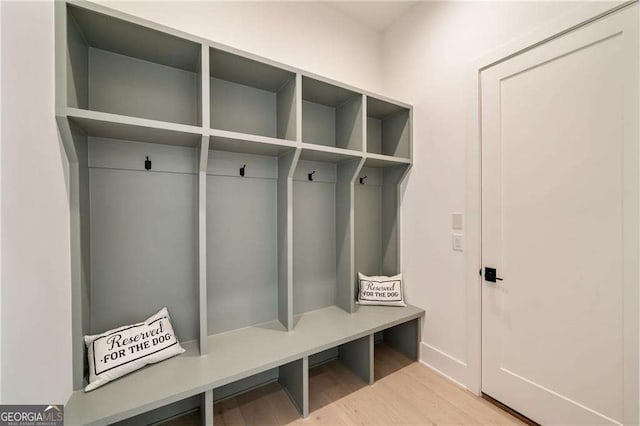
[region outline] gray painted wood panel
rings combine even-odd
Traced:
[[[399,256],[400,252],[399,229],[400,190],[399,185],[406,176],[409,167],[405,165],[399,165],[397,166],[383,168],[382,206],[382,274],[387,275],[393,275],[400,272],[400,261]]]
[[[211,78],[210,82],[211,102],[211,128],[272,137],[277,137],[277,122],[276,93],[218,79]]]
[[[67,53],[66,57],[67,75],[67,100],[69,106],[80,108],[88,108],[88,66],[89,62],[88,57],[88,47],[78,26],[75,20],[71,15],[67,20]]]
[[[368,335],[344,344],[339,347],[339,360],[368,384],[374,384],[374,343],[373,334]]]
[[[199,344],[200,354],[204,355],[208,352],[207,343],[208,330],[207,283],[207,261],[208,257],[207,246],[207,174],[209,155],[209,138],[203,135],[199,154],[198,181],[198,252],[199,306]]]
[[[295,180],[293,187],[293,220],[294,224],[293,277],[294,286],[293,291],[293,298],[294,314],[310,311],[332,305],[336,303],[336,192],[335,184],[318,181],[311,182]]]
[[[278,368],[273,368],[250,376],[216,388],[214,390],[214,401],[220,401],[234,396],[263,385],[277,381],[279,377],[279,373]]]
[[[204,426],[214,426],[214,419],[213,404],[214,400],[213,395],[213,390],[209,390],[201,394],[201,424]]]
[[[208,250],[207,269],[208,284],[207,293],[208,319],[208,333],[213,334],[277,319],[278,298],[277,277],[277,233],[276,180],[236,176],[207,176],[207,246]]]
[[[90,273],[91,269],[90,254],[89,180],[88,176],[87,139],[83,132],[66,119],[57,118],[59,129],[69,160],[69,174],[68,178],[70,222],[71,290],[72,301],[71,306],[72,328],[72,358],[73,366],[72,370],[73,390],[82,389],[84,385],[83,373],[85,364],[83,335],[88,334],[90,329]]]
[[[355,220],[354,213],[354,183],[364,162],[364,159],[353,159],[338,164],[337,171],[336,200],[336,254],[337,276],[337,287],[336,304],[348,312],[355,312],[354,298],[356,275],[354,256],[355,235],[354,224]]]
[[[381,136],[382,146],[382,154],[387,155],[405,158],[409,158],[410,154],[410,139],[409,114],[409,110],[402,110],[383,119]]]
[[[295,181],[308,182],[308,174],[313,172],[313,182],[336,183],[337,181],[337,166],[335,163],[312,161],[301,160],[298,163],[293,176]],[[304,154],[304,150],[301,155]]]
[[[302,95],[304,100],[323,105],[335,108],[344,103],[351,98],[358,95],[357,93],[349,89],[323,81],[305,76],[303,76],[302,83]]]
[[[171,418],[199,409],[202,403],[202,394],[182,400],[136,416],[127,419],[113,424],[112,426],[129,426],[152,425],[156,425]]]
[[[335,139],[337,147],[351,150],[362,151],[363,147],[362,108],[363,95],[356,95],[337,107],[335,111],[336,136]]]
[[[198,91],[199,95],[198,100],[198,107],[201,126],[206,129],[210,127],[210,109],[211,105],[210,96],[210,66],[209,47],[202,44],[201,49],[200,66],[198,71],[199,75],[199,84]]]
[[[362,157],[360,152],[325,146],[312,144],[302,143],[302,150],[301,159],[308,161],[334,163],[338,163],[346,160],[361,159]]]
[[[321,365],[338,359],[338,347],[334,347],[308,356],[309,362],[309,368],[311,369],[317,367]]]
[[[287,394],[302,416],[307,418],[309,409],[308,408],[308,358],[305,357],[283,365],[279,367],[279,381],[285,390]]]
[[[408,108],[389,102],[373,97],[367,96],[367,116],[381,120],[391,115],[403,110],[407,110]]]
[[[88,135],[98,137],[155,143],[153,144],[199,147],[203,133],[200,129],[182,125],[116,115],[107,113],[75,109],[67,109],[69,119]]]
[[[293,245],[293,177],[300,155],[300,149],[296,149],[278,158],[277,203],[278,241],[277,245],[278,255],[278,319],[288,332],[293,329]]]
[[[145,161],[147,156],[152,162],[152,171],[178,173],[194,174],[198,173],[199,149],[155,144],[94,137],[89,137],[88,149],[89,153],[89,167],[96,168],[105,168],[140,171],[145,172]]]
[[[89,108],[92,110],[191,125],[200,125],[200,118],[198,114],[198,75],[195,73],[94,48],[89,48]]]
[[[198,43],[183,39],[157,30],[93,11],[88,8],[75,6],[68,6],[69,12],[80,27],[84,38],[90,46],[156,63],[194,72],[199,68],[200,48]]]
[[[280,156],[295,149],[297,144],[293,142],[260,136],[244,134],[240,134],[219,130],[211,130],[210,147],[214,150],[270,156]]]
[[[212,77],[271,92],[278,92],[287,82],[295,77],[295,73],[281,69],[277,67],[226,51],[212,48],[210,51],[210,72]]]
[[[382,124],[381,120],[370,117],[367,117],[367,152],[381,154],[382,152]]]
[[[91,196],[91,263],[92,281],[91,286],[92,332],[97,333],[122,325],[141,321],[164,306],[168,307],[177,336],[181,341],[196,339],[199,334],[198,308],[197,237],[197,177],[190,174],[147,172],[92,168],[90,172]]]
[[[240,168],[245,165],[245,178],[261,178],[274,180],[278,178],[278,158],[273,156],[260,155],[237,153],[221,151],[210,151],[207,172],[210,175],[233,177],[240,177]]]
[[[304,100],[302,108],[302,138],[303,142],[358,151],[362,150],[363,143],[362,120],[362,96],[354,96],[336,107],[325,105]]]
[[[335,121],[335,108],[307,101],[302,101],[302,141],[315,144],[329,146],[336,146]]]
[[[359,175],[367,177],[364,184],[356,183],[355,188],[355,271],[370,275],[379,275],[382,271],[382,173],[374,169],[363,168]]]
[[[283,139],[296,140],[296,105],[297,101],[296,96],[296,80],[294,75],[290,80],[281,87],[277,93],[277,137]]]

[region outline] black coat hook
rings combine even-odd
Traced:
[[[148,171],[151,170],[152,166],[152,163],[148,156],[146,156],[146,159],[144,163],[145,169],[146,170]]]
[[[245,172],[246,164],[244,164],[240,169],[239,174],[240,172],[240,176],[244,177],[245,176]]]
[[[368,176],[365,175],[365,176],[359,178],[359,182],[360,184],[364,184],[364,181]]]
[[[313,176],[316,172],[317,171],[312,171],[314,172],[308,173],[308,179],[309,181],[313,181]]]

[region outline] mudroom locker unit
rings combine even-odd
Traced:
[[[277,379],[303,417],[308,415],[308,369],[317,364],[336,357],[368,383],[373,383],[374,339],[383,338],[388,344],[416,360],[423,310],[413,307],[356,306],[357,273],[393,275],[400,272],[400,187],[412,163],[412,106],[87,2],[57,2],[56,8],[56,120],[69,162],[71,220],[74,392],[64,409],[67,424],[107,424],[123,421],[156,421],[200,404],[204,424],[213,424],[213,400]],[[82,336],[140,320],[164,306],[168,307],[176,333],[188,352],[129,375],[85,394],[85,356]]]

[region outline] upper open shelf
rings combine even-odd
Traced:
[[[370,153],[403,158],[410,159],[410,109],[385,101],[371,97],[367,97],[367,152]]]
[[[67,106],[122,115],[197,126],[201,124],[199,78],[201,45],[193,42],[78,6],[67,5],[67,47],[68,51],[67,96]]]
[[[268,137],[292,140],[296,140],[295,97],[296,74],[267,64],[221,50],[210,48],[210,115],[212,128]]]
[[[308,77],[302,76],[302,141],[307,143],[360,151],[362,150],[363,129],[362,120],[362,101],[363,95],[347,89]]]

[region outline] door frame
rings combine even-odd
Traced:
[[[482,267],[481,212],[481,174],[482,170],[481,157],[482,140],[481,135],[481,107],[480,74],[485,69],[576,29],[584,25],[638,2],[638,0],[629,1],[597,2],[578,5],[567,13],[556,18],[520,38],[514,40],[482,56],[469,64],[467,80],[467,113],[469,125],[467,129],[466,204],[466,295],[467,317],[466,327],[467,341],[467,376],[465,382],[467,388],[478,396],[482,394],[482,348],[481,343],[482,321],[482,300],[481,296],[482,282],[480,271]],[[628,379],[629,383],[625,383],[625,389],[633,389],[625,393],[624,410],[624,424],[637,424],[640,420],[640,375],[639,371],[640,355],[640,347],[630,348],[632,355],[627,357],[625,371],[629,362],[634,372]],[[635,327],[636,336],[640,330],[640,322]]]

